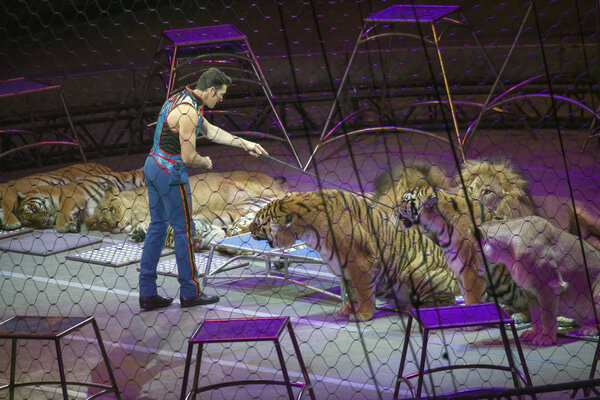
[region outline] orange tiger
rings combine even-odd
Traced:
[[[16,214],[23,225],[41,229],[56,226],[56,230],[60,232],[79,232],[81,223],[87,215],[92,215],[98,202],[104,195],[108,187],[113,186],[120,190],[126,190],[145,185],[145,181],[143,169],[122,172],[111,172],[87,177],[59,186],[46,185],[36,187],[24,195],[20,197],[18,208]]]
[[[304,241],[307,246],[319,252],[323,260],[336,275],[341,278],[343,284],[347,283],[357,296],[358,304],[345,303],[339,310],[339,314],[354,320],[366,321],[372,319],[376,289],[394,297],[398,304],[410,303],[416,307],[424,305],[449,305],[455,303],[455,295],[459,293],[455,277],[447,266],[440,248],[418,230],[404,231],[381,209],[372,205],[368,200],[343,191],[333,189],[306,193],[294,193],[271,202],[257,213],[249,228],[254,239],[266,240],[274,247],[289,247],[298,239]]]
[[[3,216],[0,220],[0,227],[5,230],[13,230],[21,227],[21,223],[15,213],[18,205],[19,193],[26,193],[38,186],[53,185],[62,185],[77,179],[81,179],[94,174],[109,173],[113,171],[108,167],[101,164],[91,162],[86,164],[76,164],[52,171],[44,173],[39,173],[0,183],[0,203],[2,210]]]

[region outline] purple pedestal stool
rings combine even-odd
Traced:
[[[61,385],[64,400],[67,400],[67,385],[86,386],[98,388],[103,390],[87,398],[92,399],[113,392],[116,399],[121,399],[115,378],[96,322],[93,317],[80,317],[16,316],[0,323],[0,339],[10,339],[12,343],[10,381],[8,385],[0,386],[0,390],[9,389],[9,399],[13,400],[15,388],[24,386],[55,385]],[[66,381],[64,365],[60,342],[61,338],[78,330],[90,323],[92,324],[99,347],[107,370],[111,385],[106,385],[94,383]],[[54,341],[56,349],[60,377],[60,381],[42,381],[15,383],[15,378],[17,355],[17,343],[18,339],[37,340],[47,340]]]
[[[398,399],[400,385],[403,381],[408,385],[413,396],[420,398],[423,385],[423,379],[426,374],[455,369],[476,369],[481,368],[503,370],[511,373],[515,387],[519,387],[519,378],[527,387],[531,387],[531,380],[516,330],[514,320],[502,307],[493,303],[483,303],[483,304],[410,309],[399,369],[393,398]],[[486,327],[499,327],[509,366],[489,364],[450,365],[425,369],[428,339],[431,330],[446,329],[452,329],[477,326]],[[423,342],[420,360],[418,367],[418,372],[405,376],[403,374],[407,354],[413,318],[423,327]],[[522,371],[517,368],[504,327],[500,325],[510,326],[520,360]],[[416,393],[409,380],[416,377],[418,378]],[[486,390],[482,388],[469,390]]]
[[[200,323],[189,340],[181,394],[181,400],[191,398],[196,399],[196,394],[206,391],[224,387],[240,385],[261,384],[269,385],[273,384],[286,386],[290,400],[294,400],[293,387],[301,388],[298,399],[308,390],[311,399],[315,400],[315,395],[290,322],[289,317],[269,317],[265,318],[217,319],[207,319]],[[203,346],[208,343],[259,342],[262,341],[273,341],[279,360],[284,380],[241,380],[214,384],[202,387],[198,387],[199,374],[202,357]],[[289,377],[279,339],[286,326],[291,340],[304,378],[304,382],[292,382]],[[191,392],[187,392],[187,386],[191,364],[193,348],[197,344],[198,348]]]

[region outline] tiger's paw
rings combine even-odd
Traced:
[[[558,316],[557,318],[558,324],[560,328],[570,328],[578,326],[576,322],[573,319],[562,316]]]
[[[3,224],[2,227],[3,230],[10,231],[18,229],[22,227],[22,225],[20,221],[15,221],[17,222]]]
[[[577,330],[577,335],[584,336],[597,336],[598,334],[598,327],[594,325],[586,325],[581,327],[581,328]]]
[[[524,324],[529,323],[531,322],[531,318],[529,313],[522,312],[518,312],[511,315],[516,325],[517,324]]]
[[[145,230],[140,228],[137,228],[133,230],[129,236],[134,242],[142,242],[145,240],[146,232]]]
[[[76,233],[80,232],[80,228],[78,224],[75,222],[69,222],[71,223],[63,224],[57,224],[56,227],[56,231],[60,233]]]
[[[526,330],[521,333],[520,338],[522,341],[529,342],[533,341],[534,338],[538,336],[539,333],[540,332],[535,329],[528,329],[530,330]]]
[[[555,334],[552,338],[552,336],[549,336],[544,334],[540,334],[534,338],[531,342],[533,345],[540,346],[549,346],[555,344],[557,339]]]
[[[348,319],[352,322],[364,322],[369,321],[374,318],[373,317],[373,313],[369,313],[365,312],[363,313],[351,314]]]
[[[350,305],[346,305],[346,304],[341,307],[340,308],[337,312],[338,315],[344,317],[349,317],[351,314],[352,316],[352,308]]]
[[[552,335],[545,334],[536,329],[531,329],[523,332],[520,337],[524,342],[530,342],[534,345],[539,346],[547,346],[552,345],[556,343],[556,333]]]

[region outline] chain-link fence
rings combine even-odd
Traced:
[[[176,399],[196,386],[225,385],[197,395],[201,398],[289,398],[286,384],[265,385],[270,380],[311,383],[293,391],[295,397],[323,399],[375,399],[433,397],[454,393],[457,398],[582,398],[595,395],[600,266],[600,211],[595,201],[600,191],[598,158],[600,4],[596,1],[428,1],[426,5],[411,1],[257,1],[134,2],[36,0],[0,3],[0,165],[1,171],[0,320],[0,398],[73,398]],[[160,196],[149,194],[147,161],[165,100],[187,88],[204,100],[204,119],[211,125],[264,147],[269,156],[252,157],[240,140],[228,146],[199,137],[195,149],[212,160],[212,171],[189,168],[191,208],[187,212],[194,253],[174,255],[179,230],[169,228],[157,265],[157,295],[174,297],[174,304],[159,308],[139,286],[144,242],[151,243]],[[190,262],[204,293],[221,297],[217,303],[190,307],[181,278]],[[263,331],[238,330],[253,319],[289,317],[293,333],[283,328],[274,335],[281,341],[282,357],[268,336],[266,320],[256,320]],[[234,80],[224,93],[217,88],[195,89],[199,75],[215,65]],[[200,352],[188,345],[197,328],[209,329],[211,320],[232,320],[238,331],[211,331]],[[85,317],[94,317],[109,362],[107,366],[92,325],[78,326],[55,343],[44,339]],[[163,135],[183,129],[179,121],[166,123]],[[65,361],[66,395],[62,391],[59,358]],[[101,393],[101,384],[112,388],[111,372],[118,392]],[[293,347],[295,337],[304,363]]]

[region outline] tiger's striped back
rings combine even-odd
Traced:
[[[411,302],[412,306],[454,304],[458,288],[453,274],[447,267],[441,249],[417,230],[406,231],[399,229],[394,221],[390,221],[390,216],[364,199],[347,192],[336,190],[325,190],[316,192],[296,193],[272,201],[257,213],[250,227],[254,239],[267,240],[273,247],[290,247],[297,238],[303,240],[308,246],[317,251],[335,274],[348,279],[357,293],[359,305],[355,317],[361,320],[371,319],[373,303],[369,299],[373,299],[376,284],[379,292],[396,297],[401,302]]]
[[[128,190],[145,185],[144,173],[142,169],[122,172],[111,172],[99,174],[90,174],[83,178],[58,186],[47,185],[34,188],[23,197],[18,206],[17,215],[22,224],[40,229],[56,226],[58,232],[79,232],[81,223],[85,217],[93,214],[96,206],[105,193],[108,187],[114,187],[119,190]]]
[[[102,164],[90,162],[86,164],[76,164],[48,172],[32,174],[24,177],[0,183],[0,206],[2,209],[2,218],[0,222],[0,226],[6,230],[18,229],[22,225],[15,213],[18,203],[18,193],[28,193],[36,187],[51,185],[62,185],[78,179],[81,179],[91,175],[109,173],[113,171],[110,168]]]

